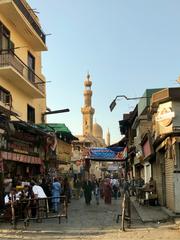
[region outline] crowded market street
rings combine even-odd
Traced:
[[[122,197],[116,200],[113,199],[111,205],[105,205],[103,200],[101,198],[99,206],[96,204],[95,199],[92,200],[91,205],[87,206],[84,202],[84,198],[83,197],[78,200],[72,198],[72,200],[68,207],[68,220],[66,223],[66,219],[62,219],[60,224],[58,223],[58,219],[45,219],[42,223],[38,223],[31,221],[29,226],[25,229],[23,227],[23,223],[18,222],[16,230],[13,230],[11,225],[1,223],[0,234],[0,239],[36,239],[66,239],[70,240],[83,239],[88,239],[86,240],[95,239],[112,239],[143,239],[147,240],[154,239],[164,239],[162,240],[171,239],[176,240],[180,239],[180,231],[177,224],[176,225],[171,222],[162,223],[156,222],[143,223],[137,213],[135,209],[132,204],[132,221],[131,228],[126,228],[125,232],[121,231],[121,222],[116,223],[117,214],[120,210],[120,206]]]
[[[86,1],[82,0],[47,1],[25,0],[0,0],[0,240],[58,240],[119,240],[180,240],[180,85],[180,60],[180,31],[176,28],[180,19],[180,1],[176,0],[167,1],[99,0]]]

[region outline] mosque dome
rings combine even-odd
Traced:
[[[99,124],[95,123],[93,125],[93,136],[97,138],[101,138],[102,140],[103,136],[103,132],[102,128]]]

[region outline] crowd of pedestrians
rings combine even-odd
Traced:
[[[72,190],[70,184],[70,178],[66,177],[54,177],[50,178],[49,176],[45,176],[36,178],[29,179],[29,181],[24,181],[24,179],[20,176],[11,179],[9,174],[4,180],[4,200],[1,206],[1,210],[4,214],[4,219],[9,221],[12,217],[12,203],[15,212],[17,210],[19,215],[19,210],[21,210],[21,218],[35,218],[44,217],[40,214],[44,214],[50,212],[58,214],[60,210],[62,195],[66,199],[67,203],[70,203],[72,194]]]
[[[118,179],[111,179],[108,177],[107,177],[103,179],[99,178],[98,180],[94,175],[92,178],[88,178],[82,182],[82,189],[84,193],[85,203],[88,205],[90,205],[93,196],[98,206],[100,202],[100,198],[103,199],[105,204],[111,204],[112,198],[117,199],[120,197],[120,183]]]
[[[145,192],[151,193],[155,193],[156,191],[156,184],[152,177],[150,178],[149,182],[145,184],[144,179],[140,176],[136,178],[132,177],[133,178],[120,178],[122,179],[106,177],[103,179],[98,179],[97,180],[95,176],[90,177],[92,178],[85,178],[87,179],[82,182],[82,189],[84,193],[85,202],[88,206],[91,203],[93,196],[98,206],[100,198],[103,199],[105,204],[111,204],[113,197],[116,201],[122,194],[126,193],[130,196],[136,196],[136,198],[142,197],[139,195],[144,195]]]
[[[116,201],[120,197],[122,193],[129,192],[129,195],[134,196],[139,194],[137,190],[145,186],[144,181],[140,176],[137,180],[133,177],[129,180],[120,179],[116,178],[105,177],[104,179],[101,178],[97,179],[94,175],[90,177],[84,178],[75,174],[76,175],[71,176],[59,177],[54,177],[44,176],[40,178],[34,179],[34,178],[27,181],[22,181],[24,180],[20,175],[14,179],[10,179],[9,175],[4,181],[4,202],[2,207],[5,213],[5,218],[9,219],[8,218],[10,213],[8,212],[13,201],[15,207],[17,202],[25,203],[20,207],[23,209],[22,213],[24,218],[28,216],[34,218],[41,213],[37,209],[37,202],[39,207],[46,209],[46,211],[54,213],[59,213],[61,206],[61,197],[64,196],[68,204],[70,204],[72,198],[79,200],[84,195],[85,203],[86,205],[90,205],[93,198],[95,202],[98,206],[100,203],[100,199],[104,201],[105,204],[111,204],[113,197]],[[154,182],[152,178],[148,186],[151,188],[151,192],[154,187]]]

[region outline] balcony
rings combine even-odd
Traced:
[[[33,98],[44,98],[45,96],[45,90],[44,85],[45,87],[45,82],[34,73],[26,64],[21,61],[19,57],[12,52],[4,52],[0,54],[0,76],[1,76],[6,79],[13,85],[17,87],[27,94],[28,95]]]
[[[21,34],[26,40],[33,48],[34,50],[39,51],[43,51],[47,50],[46,43],[46,36],[40,27],[37,20],[36,19],[36,15],[25,6],[21,0],[1,0],[0,3],[0,13],[6,17],[11,22],[19,34]]]

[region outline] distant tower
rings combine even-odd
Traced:
[[[92,109],[91,102],[92,92],[91,88],[92,82],[90,79],[90,74],[88,73],[86,78],[84,82],[85,89],[84,90],[84,105],[81,109],[81,111],[83,115],[83,135],[92,134],[93,126],[93,115],[95,111],[93,107]]]
[[[110,135],[109,128],[106,136],[106,145],[109,146],[110,146]]]

